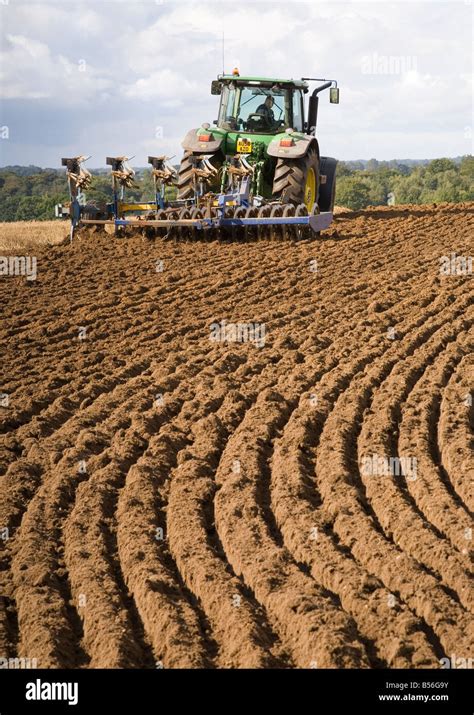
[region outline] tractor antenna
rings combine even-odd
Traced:
[[[225,41],[224,30],[222,30],[222,73],[225,74],[225,56],[224,52],[225,48]]]

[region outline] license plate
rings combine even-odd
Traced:
[[[237,153],[247,153],[247,154],[252,152],[252,144],[250,140],[246,138],[238,138],[237,143]]]

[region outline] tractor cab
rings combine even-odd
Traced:
[[[242,78],[233,76],[222,76],[212,84],[212,92],[221,94],[221,98],[218,117],[216,123],[218,128],[227,131],[269,135],[283,132],[286,128],[290,127],[297,131],[304,132],[304,124],[303,93],[309,90],[305,82],[288,81],[253,78]]]

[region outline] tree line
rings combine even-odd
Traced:
[[[339,162],[337,169],[336,204],[357,210],[373,205],[474,201],[474,157],[469,155],[455,160],[443,158],[421,163],[380,162],[374,159],[363,162]],[[15,166],[0,169],[0,221],[47,220],[54,218],[54,205],[69,201],[65,175],[62,170]],[[109,175],[101,170],[92,172],[94,176],[93,185],[87,192],[87,199],[100,203],[112,201],[112,189]],[[154,194],[152,177],[149,169],[137,170],[136,181],[138,188],[127,191],[127,198],[133,201],[151,199]]]
[[[351,163],[339,162],[337,167],[336,204],[353,209],[361,209],[373,205],[396,204],[426,204],[430,203],[474,201],[474,156],[468,155],[457,161],[445,158],[435,159],[426,164],[411,166],[395,162],[379,162],[374,159],[367,162],[365,168],[352,168]]]

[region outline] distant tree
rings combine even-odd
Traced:
[[[22,177],[16,174],[8,172],[4,176],[4,183],[1,191],[8,195],[13,195],[25,193],[26,182]]]
[[[441,158],[439,159],[435,159],[430,162],[427,167],[427,171],[430,173],[440,173],[452,169],[456,170],[456,164],[452,160],[445,158]]]
[[[424,185],[425,189],[431,190],[435,190],[438,186],[438,178],[436,174],[429,174],[426,178],[424,182]]]
[[[374,157],[367,162],[366,169],[367,171],[372,172],[376,171],[379,166],[379,163]]]
[[[410,176],[406,177],[400,175],[394,178],[391,182],[391,190],[394,194],[396,204],[416,203],[420,203],[420,196],[423,189],[423,182],[420,176],[420,168],[417,167]]]
[[[350,168],[346,162],[342,161],[338,161],[337,163],[336,170],[336,176],[347,176],[351,175],[352,172]]]
[[[385,182],[380,182],[379,178],[373,175],[371,175],[367,182],[369,190],[368,205],[372,205],[374,206],[386,204],[388,191],[385,185]]]
[[[474,158],[471,154],[467,156],[464,156],[461,160],[459,167],[460,174],[469,178],[474,182]]]
[[[365,166],[365,162],[359,161],[348,161],[346,163],[352,171],[360,171],[364,170]]]
[[[370,189],[365,181],[354,177],[342,177],[336,184],[336,204],[347,207],[355,210],[364,208],[370,204]]]
[[[406,176],[410,175],[411,171],[411,170],[410,166],[406,165],[407,164],[396,163],[396,171],[401,174]]]

